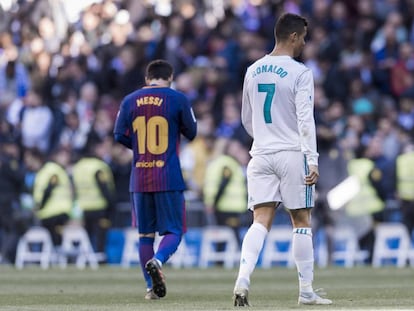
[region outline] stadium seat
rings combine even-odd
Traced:
[[[203,227],[192,227],[187,229],[187,231],[184,236],[183,239],[185,243],[185,263],[183,263],[183,267],[198,267],[201,249],[201,244],[203,232]]]
[[[409,234],[405,226],[400,223],[379,223],[375,229],[375,239],[373,257],[373,267],[380,267],[386,265],[395,265],[398,267],[405,267],[409,256],[409,251],[411,246]]]
[[[124,234],[124,228],[112,228],[108,230],[106,235],[105,252],[106,259],[106,263],[112,265],[120,265],[121,263],[125,239]]]
[[[17,269],[22,269],[26,263],[39,263],[42,268],[45,269],[49,268],[51,261],[52,254],[53,250],[53,246],[50,234],[48,230],[42,227],[37,227],[37,226],[29,229],[19,240],[17,247],[15,265]]]
[[[186,268],[193,267],[196,262],[197,258],[191,254],[190,250],[188,247],[184,236],[179,245],[177,251],[173,254],[168,262],[173,268]]]
[[[139,236],[136,228],[128,228],[124,230],[124,245],[122,253],[121,266],[124,268],[128,268],[132,265],[140,263],[139,254]],[[183,238],[176,252],[171,257],[168,261],[167,264],[171,265],[174,268],[189,267],[193,266],[196,259],[190,254],[188,249],[184,238]],[[162,237],[157,234],[155,238],[154,246],[154,250],[158,249],[158,247],[161,241]]]
[[[121,265],[123,268],[127,268],[131,267],[131,265],[140,263],[139,259],[138,250],[139,237],[138,232],[136,228],[126,228],[124,231],[124,243],[121,260]]]
[[[267,236],[264,244],[261,265],[264,268],[269,268],[276,263],[285,265],[290,268],[294,267],[295,265],[293,258],[292,249],[292,227],[287,225],[278,225],[272,227]]]
[[[68,225],[64,227],[62,234],[62,243],[60,249],[58,262],[63,269],[67,266],[69,258],[75,258],[75,263],[77,268],[84,269],[88,263],[92,269],[97,269],[99,266],[98,259],[98,255],[94,251],[88,235],[86,231],[83,226],[77,225]]]
[[[411,241],[408,257],[410,258],[408,258],[410,266],[414,268],[414,229],[411,234]]]
[[[315,263],[318,267],[322,268],[326,268],[328,266],[329,262],[328,234],[326,229],[324,228],[320,228],[315,231],[313,231],[313,242],[315,259]]]
[[[414,268],[414,247],[412,247],[409,252],[408,258],[410,266],[410,267]]]
[[[368,252],[359,250],[358,239],[352,227],[348,226],[339,226],[334,228],[332,234],[333,244],[333,248],[331,256],[332,263],[336,265],[344,264],[342,265],[347,268],[354,267],[355,263],[363,262],[368,256]]]
[[[239,260],[240,251],[239,250],[239,246],[234,232],[231,228],[223,226],[208,226],[203,229],[199,262],[199,266],[202,268],[207,268],[213,263],[218,263],[222,262],[225,268],[233,268]],[[218,249],[221,243],[223,245],[223,249]]]

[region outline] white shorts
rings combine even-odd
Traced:
[[[308,172],[308,166],[306,162],[306,157],[300,151],[281,151],[276,153],[263,155],[257,155],[253,156],[248,165],[247,170],[248,196],[248,208],[253,210],[255,205],[270,202],[282,202],[286,208],[291,209],[310,208],[314,206],[314,186],[309,186],[305,184],[305,177]]]

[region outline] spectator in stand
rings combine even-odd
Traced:
[[[237,139],[227,139],[224,153],[211,160],[207,165],[204,183],[203,194],[204,201],[206,208],[206,213],[212,215],[215,220],[215,224],[222,226],[227,226],[233,229],[236,239],[241,247],[241,234],[240,229],[249,225],[252,220],[252,215],[251,211],[246,210],[247,200],[247,190],[246,171],[248,162],[250,158],[247,148],[242,145]]]
[[[81,86],[79,98],[76,104],[76,110],[80,119],[80,126],[83,128],[88,128],[89,132],[95,119],[96,108],[98,100],[98,90],[96,86],[93,82],[87,82]]]
[[[378,140],[371,138],[368,143],[355,153],[353,158],[348,161],[348,174],[358,179],[360,185],[360,189],[356,196],[351,199],[346,205],[345,212],[346,214],[340,222],[346,224],[351,225],[358,238],[360,248],[368,251],[369,255],[367,259],[367,263],[371,262],[375,237],[374,234],[374,223],[375,219],[373,215],[377,215],[380,221],[386,203],[378,196],[378,193],[384,194],[384,189],[388,190],[381,182],[379,178],[379,169],[375,170],[375,163],[372,158],[378,159],[378,167],[383,165],[384,169],[390,170],[389,163],[385,158],[384,164],[379,162],[382,160],[379,157],[381,151],[378,147]],[[378,192],[375,188],[372,181],[378,186]]]
[[[395,65],[391,69],[390,77],[391,81],[392,92],[394,96],[398,97],[402,95],[406,91],[414,86],[414,54],[412,44],[405,42],[400,45],[399,52],[399,56]]]
[[[142,49],[137,46],[132,45],[128,45],[123,47],[119,54],[120,66],[120,70],[118,79],[120,84],[118,86],[120,95],[123,96],[131,92],[144,85],[144,77],[142,69],[144,57]]]
[[[70,152],[64,148],[59,148],[52,153],[49,158],[39,170],[36,175],[33,190],[33,196],[35,204],[35,209],[36,215],[39,220],[41,225],[48,229],[51,235],[54,246],[61,245],[62,232],[63,226],[67,224],[70,218],[74,202],[71,182],[67,171],[70,163]],[[42,154],[38,154],[39,158],[38,161],[45,162],[42,160],[46,157]],[[33,152],[31,156],[37,156]]]
[[[13,263],[15,255],[16,247],[19,236],[16,231],[15,217],[20,206],[19,207],[20,194],[23,190],[24,178],[23,172],[19,164],[19,156],[20,150],[13,137],[10,135],[0,135],[0,233],[1,237],[0,244],[0,262],[5,263]]]
[[[363,121],[362,117],[358,115],[352,115],[348,117],[347,122],[346,129],[345,127],[343,138],[339,141],[340,146],[347,155],[351,158],[355,157],[356,154],[360,154],[362,150],[370,140],[371,136],[367,130]]]
[[[30,78],[33,83],[33,88],[41,90],[41,94],[43,97],[48,94],[48,91],[46,90],[49,79],[49,71],[51,67],[52,58],[50,54],[42,50],[37,53],[33,53],[33,58],[35,58],[33,63],[33,67]]]
[[[384,210],[373,214],[374,219],[378,222],[391,221],[389,216],[387,207],[391,207],[394,203],[396,199],[395,195],[396,191],[396,177],[395,158],[386,158],[385,153],[386,147],[384,143],[384,137],[379,133],[371,139],[371,140],[365,151],[365,156],[374,162],[374,166],[369,174],[369,179],[376,192],[378,198],[384,202]]]
[[[102,141],[106,138],[110,136],[113,128],[113,120],[112,120],[108,110],[102,108],[98,108],[96,111],[94,120],[92,126],[89,133],[89,141]]]
[[[197,80],[200,80],[196,75],[195,73],[185,72],[177,76],[175,83],[175,88],[186,95],[192,103],[196,104],[196,102],[205,100],[203,98],[199,96],[198,88],[201,83]],[[204,68],[201,66],[200,64],[200,68]]]
[[[302,54],[303,62],[307,67],[311,69],[315,80],[315,84],[317,85],[323,82],[324,77],[323,76],[322,69],[319,61],[318,60],[318,47],[315,43],[311,41],[306,45]]]
[[[228,139],[233,137],[238,139],[246,148],[250,148],[252,140],[242,125],[240,112],[241,108],[237,94],[232,93],[228,93],[223,96],[222,109],[222,120],[217,126],[215,134],[218,138],[224,138]]]
[[[41,18],[40,19],[38,23],[38,32],[40,35],[44,43],[44,50],[50,53],[51,54],[58,52],[61,44],[60,40],[58,36],[56,36],[56,29],[55,24],[50,17],[46,16],[45,16]]]
[[[119,144],[115,144],[112,146],[111,159],[109,163],[108,163],[111,168],[113,174],[114,180],[115,192],[113,213],[110,219],[113,227],[129,227],[131,223],[130,210],[130,197],[129,186],[132,157],[132,151]]]
[[[400,97],[399,102],[399,107],[400,107],[397,118],[398,126],[402,128],[405,131],[409,133],[413,133],[414,131],[414,99],[410,96],[406,96],[404,95]]]
[[[45,104],[39,92],[35,90],[30,90],[24,99],[24,105],[20,112],[20,119],[19,126],[21,137],[21,142],[24,148],[30,148],[36,147],[45,154],[50,151],[50,139],[52,134],[53,116],[51,109]]]
[[[390,78],[391,70],[397,62],[400,43],[405,40],[406,34],[402,34],[399,30],[404,30],[401,24],[401,15],[397,12],[391,12],[383,26],[377,35],[377,41],[375,37],[371,45],[371,49],[373,53],[375,62],[375,83],[382,92],[389,93],[392,91],[390,83]]]
[[[179,14],[172,14],[166,21],[165,31],[159,41],[153,56],[154,58],[158,58],[165,59],[171,63],[174,69],[176,67],[176,75],[180,74],[183,70],[183,64],[181,64],[179,52],[180,52],[180,47],[183,42],[183,38],[185,30],[185,21],[183,17]]]
[[[393,115],[386,115],[378,119],[377,126],[377,130],[375,136],[381,137],[382,143],[382,152],[384,157],[389,160],[394,162],[397,156],[401,154],[402,148],[402,142],[400,136],[400,130],[396,127],[396,123],[393,119]]]
[[[412,169],[414,166],[414,144],[411,142],[404,146],[402,154],[397,157],[396,164],[396,184],[398,199],[400,200],[402,216],[402,222],[406,227],[410,235],[413,233],[414,227],[414,196],[413,187],[414,185],[412,177]]]
[[[85,148],[87,141],[89,130],[90,129],[86,128],[84,123],[82,128],[80,121],[78,113],[75,111],[71,111],[73,112],[68,112],[65,116],[65,124],[61,133],[59,141],[59,145],[66,148],[71,149],[74,153],[79,153]]]
[[[26,207],[33,210],[35,208],[35,204],[33,200],[33,192],[35,180],[37,174],[44,164],[44,157],[42,153],[36,148],[29,149],[25,149],[23,156],[24,176],[24,187],[23,194],[25,197],[27,206]]]
[[[105,253],[106,232],[111,227],[110,219],[114,206],[115,190],[113,174],[108,164],[103,161],[100,152],[104,146],[104,142],[95,142],[88,145],[86,156],[80,158],[73,164],[72,171],[72,175],[76,201],[82,212],[83,224],[88,234],[92,244],[96,252]]]
[[[197,128],[197,135],[194,140],[184,145],[180,154],[181,167],[187,188],[185,193],[187,198],[201,203],[203,196],[203,189],[206,171],[206,168],[209,162],[216,155],[216,138],[213,133],[214,131],[214,124],[211,114],[206,114],[203,116],[198,117]]]
[[[24,65],[19,58],[19,52],[17,47],[11,43],[9,46],[4,47],[4,55],[5,61],[4,63],[0,61],[0,94],[7,91],[10,91],[18,97],[24,97],[30,88],[31,81],[30,80],[27,68]]]
[[[343,103],[338,100],[334,101],[328,106],[322,88],[316,88],[315,93],[315,104],[317,109],[315,114],[319,156],[320,179],[316,185],[317,197],[312,217],[312,229],[315,233],[313,236],[315,242],[318,235],[318,230],[322,230],[326,235],[328,251],[328,262],[332,262],[330,256],[334,246],[334,241],[332,236],[335,224],[335,215],[328,204],[327,197],[328,191],[341,182],[348,176],[347,169],[347,160],[343,151],[338,145],[339,138],[343,135],[346,123],[344,116],[344,110]]]

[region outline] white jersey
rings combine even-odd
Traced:
[[[304,152],[308,165],[318,165],[318,156],[316,144],[316,134],[314,116],[314,86],[312,72],[304,65],[296,61],[289,56],[273,56],[267,55],[257,61],[248,68],[244,79],[242,109],[242,123],[249,134],[253,139],[253,144],[250,152],[252,156],[262,154],[268,154],[286,150]]]

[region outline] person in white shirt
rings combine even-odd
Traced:
[[[20,124],[22,144],[25,148],[33,148],[35,147],[45,154],[50,151],[50,147],[53,123],[53,113],[47,105],[43,103],[42,98],[38,91],[33,89],[29,91],[24,99],[24,103],[23,111],[20,112],[21,117]]]
[[[299,304],[332,304],[331,300],[318,296],[312,288],[314,260],[311,225],[311,209],[314,205],[314,186],[319,177],[314,115],[314,85],[312,73],[306,66],[294,60],[303,51],[307,29],[307,20],[299,15],[287,13],[279,17],[275,27],[276,44],[272,52],[258,60],[248,68],[244,78],[242,108],[242,124],[253,139],[250,153],[252,157],[248,165],[247,173],[248,187],[248,208],[253,210],[254,219],[243,240],[238,277],[234,286],[234,306],[249,306],[248,293],[251,275],[255,267],[266,237],[272,225],[277,207],[282,203],[289,211],[293,227],[292,250],[299,277]]]

